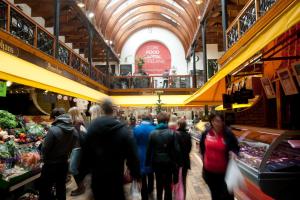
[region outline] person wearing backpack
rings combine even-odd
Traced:
[[[166,112],[162,112],[157,115],[158,124],[155,130],[151,133],[147,149],[146,162],[146,166],[151,166],[155,174],[156,180],[157,200],[163,200],[163,191],[164,193],[164,200],[172,200],[172,187],[171,189],[172,182],[177,184],[178,180],[178,170],[176,155],[178,155],[179,150],[176,144],[175,136],[175,132],[168,128],[169,116]]]

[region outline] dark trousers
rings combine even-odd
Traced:
[[[123,185],[123,177],[117,178],[119,177],[113,177],[113,175],[108,174],[100,176],[92,174],[92,181],[91,188],[94,196],[94,200],[124,200],[126,199],[124,194]]]
[[[146,174],[142,176],[142,186],[141,190],[142,200],[148,200],[148,195],[152,193],[153,192],[154,184],[154,174],[152,173],[148,173],[150,174]]]
[[[168,88],[168,80],[164,80],[163,83],[163,88]]]
[[[169,171],[161,171],[155,172],[156,180],[157,199],[158,200],[162,200],[163,194],[163,190],[164,192],[164,200],[172,200],[172,190],[171,186],[172,180],[172,172],[171,170]]]
[[[55,199],[52,192],[52,187],[55,186],[56,190],[56,199],[59,200],[66,200],[66,180],[68,169],[68,163],[62,163],[58,164],[45,164],[42,169],[40,180],[39,189],[40,195],[39,199],[42,200],[51,200]]]
[[[182,179],[184,190],[184,200],[186,197],[186,181],[188,170],[188,169],[183,167],[182,170]]]
[[[212,199],[213,200],[234,200],[234,196],[228,192],[227,187],[225,180],[225,174],[221,174],[209,172],[203,169],[203,177],[209,188],[211,193]]]

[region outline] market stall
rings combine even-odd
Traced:
[[[270,129],[235,125],[231,127],[238,138],[241,148],[238,160],[238,165],[246,180],[247,187],[241,189],[236,194],[245,194],[252,199],[262,200],[263,199],[271,199],[282,200],[297,199],[298,195],[298,190],[297,186],[300,180],[300,131],[290,131]]]
[[[41,169],[41,158],[39,148],[42,140],[45,135],[48,128],[49,123],[45,122],[38,124],[34,122],[28,117],[18,116],[18,117],[4,110],[0,110],[0,125],[1,129],[0,134],[0,190],[1,194],[5,196],[9,193],[14,191],[23,186],[39,178]]]

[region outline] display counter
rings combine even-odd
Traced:
[[[232,126],[232,130],[239,140],[240,146],[241,148],[239,157],[237,161],[241,171],[246,178],[247,185],[253,185],[247,187],[244,192],[249,194],[251,199],[271,199],[273,198],[277,200],[284,199],[284,200],[295,199],[298,195],[298,188],[296,187],[300,181],[300,149],[298,145],[300,138],[300,131],[290,131],[269,129],[236,125]],[[258,188],[262,194],[258,194],[257,191],[251,191],[251,188]]]

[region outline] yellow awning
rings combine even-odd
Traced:
[[[107,96],[107,95],[77,82],[69,79],[31,63],[26,61],[4,52],[0,50],[0,79],[8,80],[14,82],[21,84],[30,86],[54,92],[61,94],[79,98],[96,102],[102,99]]]
[[[300,1],[292,6],[285,12],[275,20],[269,23],[269,25],[265,27],[265,29],[260,32],[258,37],[254,40],[237,55],[217,72],[203,87],[196,92],[189,98],[184,102],[187,104],[191,104],[195,103],[200,102],[210,96],[211,91],[219,82],[224,80],[225,76],[232,72],[238,67],[248,60],[268,44],[288,30],[293,26],[300,21]]]
[[[216,83],[211,85],[211,87],[206,90],[203,90],[201,89],[197,92],[198,96],[194,97],[195,94],[185,101],[186,104],[187,102],[187,105],[218,105],[222,103],[222,94],[225,93],[226,86],[224,77],[223,79],[222,79]],[[191,98],[193,98],[194,99],[190,101]]]
[[[238,103],[232,104],[232,109],[245,108],[251,107],[253,104],[253,102],[251,102],[247,104],[236,104]],[[221,106],[217,106],[215,109],[215,110],[219,111],[228,110],[222,106],[224,105],[219,105]]]

